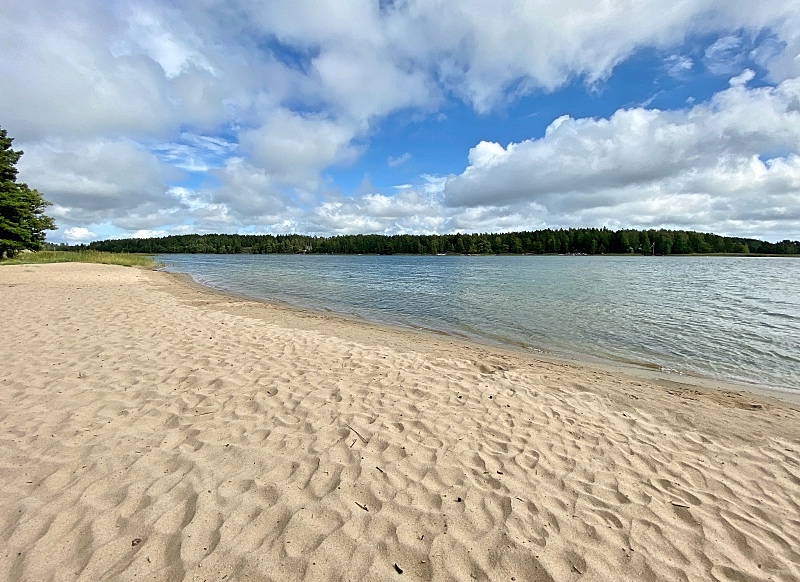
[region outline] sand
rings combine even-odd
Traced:
[[[59,264],[0,267],[0,580],[254,580],[800,580],[800,406],[754,394],[705,388],[459,342],[447,337],[404,331],[211,293],[162,272],[100,265]]]

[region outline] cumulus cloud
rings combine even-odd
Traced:
[[[157,237],[164,236],[168,233],[164,230],[144,229],[140,229],[135,231],[131,234],[131,238],[153,238]]]
[[[359,132],[359,127],[346,121],[334,120],[321,115],[298,114],[285,109],[273,111],[263,126],[250,130],[240,132],[239,139],[242,150],[248,155],[250,163],[264,170],[274,180],[280,183],[308,188],[317,188],[320,171],[334,164],[351,162],[356,159],[359,151],[352,141]]]
[[[128,13],[127,26],[129,33],[112,46],[116,54],[145,54],[160,65],[168,79],[172,79],[191,69],[205,70],[213,75],[217,72],[209,59],[203,52],[203,42],[178,10],[168,7],[157,9],[152,5],[138,5],[132,4]]]
[[[746,69],[740,74],[734,77],[729,80],[729,86],[744,86],[755,78],[755,72],[749,69]]]
[[[169,205],[164,180],[173,174],[174,170],[160,163],[156,157],[133,141],[100,139],[76,140],[54,138],[39,142],[35,142],[27,148],[19,163],[20,172],[27,176],[34,176],[36,186],[57,206],[66,209],[64,216],[67,220],[82,221],[89,217],[93,220],[101,220],[128,215],[146,208],[161,208]]]
[[[108,3],[92,1],[69,6],[62,2],[36,2],[12,3],[4,7],[0,37],[0,49],[5,56],[2,66],[4,89],[0,95],[0,111],[14,121],[14,129],[20,140],[39,139],[49,135],[92,136],[97,132],[123,132],[134,137],[171,129],[174,123],[169,114],[169,105],[160,68],[156,63],[139,55],[113,55],[108,48],[119,31],[119,23],[112,14]]]
[[[581,221],[597,224],[636,224],[644,226],[706,224],[740,232],[746,220],[762,233],[774,229],[785,232],[796,226],[790,209],[800,205],[800,168],[797,148],[800,143],[800,80],[785,81],[774,88],[747,89],[746,83],[753,75],[748,71],[731,80],[731,88],[716,94],[710,102],[684,111],[663,111],[638,108],[618,111],[608,119],[557,118],[548,128],[543,138],[502,145],[483,141],[470,150],[468,166],[462,174],[448,178],[444,188],[446,204],[452,207],[497,208],[505,214],[513,205],[539,204],[550,220],[561,223]]]
[[[325,97],[337,110],[354,119],[367,120],[377,115],[384,115],[398,109],[412,106],[425,107],[438,101],[438,91],[424,69],[410,69],[393,62],[389,54],[376,53],[368,47],[349,47],[345,49],[337,48],[321,54],[313,60],[313,69],[325,91]],[[359,63],[355,68],[352,63]]]
[[[175,141],[171,142],[152,145],[149,149],[158,156],[160,160],[177,168],[191,172],[205,172],[213,168],[222,167],[229,158],[234,156],[238,149],[238,144],[220,137],[199,135],[187,132],[182,132]]]
[[[444,87],[459,94],[479,111],[486,112],[498,104],[538,89],[553,90],[579,77],[591,85],[608,77],[616,66],[641,47],[664,49],[677,44],[693,33],[707,33],[709,27],[755,32],[788,20],[798,7],[797,3],[764,2],[757,5],[743,0],[671,3],[655,2],[606,2],[602,3],[530,1],[503,0],[492,3],[411,2],[402,4],[386,18],[391,41],[402,47],[413,60],[430,63]],[[708,54],[715,64],[722,65],[722,57],[734,55],[733,48],[724,41]],[[798,31],[781,26],[778,36],[795,39]]]
[[[438,194],[429,194],[419,189],[405,188],[395,195],[390,196],[377,193],[369,193],[354,197],[337,197],[323,202],[303,219],[308,232],[321,233],[350,234],[372,232],[388,234],[441,232],[447,229],[447,218],[445,212],[441,207]]]
[[[225,214],[238,222],[246,224],[273,224],[289,217],[299,215],[301,211],[291,197],[282,190],[271,175],[261,168],[252,166],[242,158],[232,158],[224,168],[213,172],[222,184],[210,193],[210,203],[220,209],[225,208]]]
[[[68,241],[73,243],[90,241],[95,239],[96,233],[84,227],[72,227],[64,230],[64,238]]]
[[[800,75],[800,1],[698,0],[667,4],[654,0],[605,2],[528,0],[450,2],[435,0],[320,2],[308,0],[107,1],[32,0],[9,3],[0,13],[1,122],[26,150],[20,174],[54,201],[53,213],[66,230],[107,223],[127,232],[255,228],[340,230],[351,227],[377,231],[524,227],[548,220],[619,220],[623,210],[643,221],[657,219],[631,200],[649,200],[650,211],[677,195],[695,220],[723,220],[724,190],[738,183],[774,197],[762,224],[786,224],[797,150],[791,108],[793,80]],[[734,77],[729,90],[686,111],[621,110],[606,119],[558,119],[543,137],[505,146],[485,141],[474,146],[461,176],[419,178],[417,185],[390,195],[367,191],[351,198],[333,193],[325,172],[357,163],[388,116],[410,109],[425,117],[457,98],[484,116],[530,94],[554,91],[570,83],[599,86],[613,74],[615,67],[643,48],[660,52],[669,75],[680,76],[700,68]],[[744,202],[728,201],[730,228],[743,228]],[[777,87],[750,91],[751,65]],[[682,43],[696,35],[713,40],[692,53]],[[405,154],[386,160],[390,167],[406,162]]]

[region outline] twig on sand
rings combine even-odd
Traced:
[[[367,506],[365,505],[360,504],[359,502],[355,501],[355,504],[365,511],[369,511]]]
[[[671,501],[671,504],[676,507],[686,508],[690,508],[690,506],[688,505],[679,503],[675,501]]]
[[[351,426],[349,424],[345,424],[346,427],[358,436],[363,443],[367,444],[368,440],[366,439]]]

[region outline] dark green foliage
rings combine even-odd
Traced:
[[[16,182],[17,170],[16,165],[23,151],[14,151],[11,147],[14,138],[8,138],[6,129],[0,128],[0,259],[4,256],[11,257],[23,249],[40,250],[45,238],[44,230],[54,230],[56,226],[52,218],[44,215],[44,210],[49,204],[38,191],[31,189],[25,184]]]
[[[484,234],[412,235],[347,235],[331,237],[316,237],[300,235],[242,235],[230,234],[182,235],[159,238],[110,240],[91,243],[88,248],[111,252],[158,253],[241,253],[264,254],[268,253],[363,254],[435,254],[439,253],[474,254],[506,253],[513,254],[648,254],[664,255],[677,254],[724,253],[800,254],[800,242],[787,240],[777,243],[685,231],[651,230],[644,231],[630,230],[611,231],[607,229],[584,228]]]

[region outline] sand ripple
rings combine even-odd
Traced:
[[[0,579],[5,580],[554,580],[800,580],[800,413],[796,407],[765,398],[644,380],[576,365],[542,362],[511,353],[258,304],[194,290],[166,274],[91,264],[0,267],[0,317],[5,324],[0,382]]]

